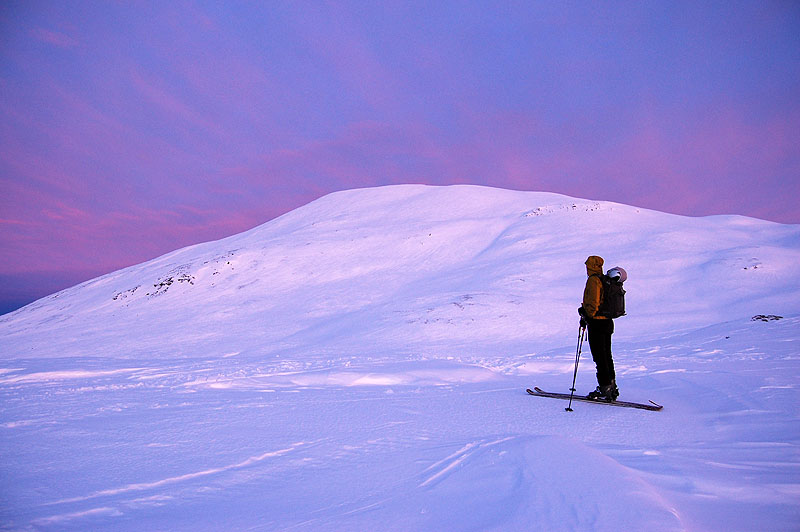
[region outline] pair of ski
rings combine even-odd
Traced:
[[[600,399],[592,399],[586,396],[568,394],[564,393],[546,392],[535,386],[533,390],[529,389],[526,390],[530,395],[544,397],[556,398],[569,400],[595,403],[621,407],[634,408],[655,411],[661,410],[664,407],[650,400],[648,404],[624,401],[608,401]]]

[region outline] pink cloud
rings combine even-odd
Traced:
[[[179,96],[179,92],[167,89],[164,82],[151,75],[147,74],[132,66],[130,74],[133,85],[146,100],[157,106],[160,110],[191,124],[200,127],[209,132],[219,133],[219,127],[209,120],[200,112],[194,109],[190,103]]]
[[[22,225],[26,225],[27,222],[20,220],[8,219],[4,219],[0,218],[0,226],[4,226],[3,225],[7,226]]]
[[[77,40],[67,34],[39,27],[37,27],[31,30],[31,35],[38,40],[61,48],[73,48],[79,45]]]
[[[314,55],[325,59],[325,64],[330,65],[347,90],[357,95],[372,108],[385,111],[397,108],[397,104],[405,100],[402,83],[404,76],[402,72],[396,69],[390,69],[380,58],[367,39],[369,33],[358,27],[352,15],[335,3],[318,4],[316,9],[300,11],[295,29],[303,38]]]
[[[23,273],[29,271],[46,271],[54,267],[68,271],[93,271],[98,274],[147,260],[180,247],[206,240],[212,240],[240,232],[256,225],[253,220],[263,222],[252,209],[239,212],[224,212],[217,209],[204,209],[177,205],[169,209],[155,209],[144,207],[109,212],[93,211],[74,207],[67,203],[30,195],[27,200],[42,203],[39,216],[26,220],[0,220],[0,247],[4,255],[16,259],[2,265],[1,273]]]
[[[604,183],[611,185],[609,197],[602,197],[602,188],[595,185],[590,190],[602,199],[612,199],[637,205],[687,215],[738,213],[753,216],[768,215],[775,221],[798,219],[798,209],[788,196],[776,194],[775,180],[798,174],[800,161],[796,147],[800,144],[800,114],[797,109],[765,121],[755,120],[747,108],[728,105],[693,113],[654,106],[641,113],[625,139],[594,160],[593,168],[587,164],[584,169],[604,178]],[[788,190],[798,190],[798,180],[790,180],[784,184]]]

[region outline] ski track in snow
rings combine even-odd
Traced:
[[[411,187],[337,193],[239,236],[188,248],[56,294],[0,319],[0,530],[519,530],[794,530],[800,522],[800,289],[796,282],[800,237],[798,228],[738,217],[682,218],[609,203],[471,187]],[[584,283],[583,259],[594,252],[628,268],[629,316],[618,320],[613,347],[622,399],[666,405],[659,413],[580,403],[568,414],[562,401],[528,396],[525,387],[567,392],[575,365],[576,308]],[[596,386],[588,344],[584,346],[576,387],[588,391]],[[592,246],[612,234],[611,244]]]

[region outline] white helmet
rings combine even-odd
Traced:
[[[627,274],[625,270],[621,267],[615,267],[607,271],[607,276],[613,279],[617,279],[619,282],[624,283],[627,279]]]

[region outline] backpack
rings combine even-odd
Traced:
[[[606,275],[598,275],[602,283],[603,289],[603,296],[596,315],[607,317],[611,319],[617,318],[626,314],[625,309],[625,291],[623,287],[623,283],[611,278]]]

